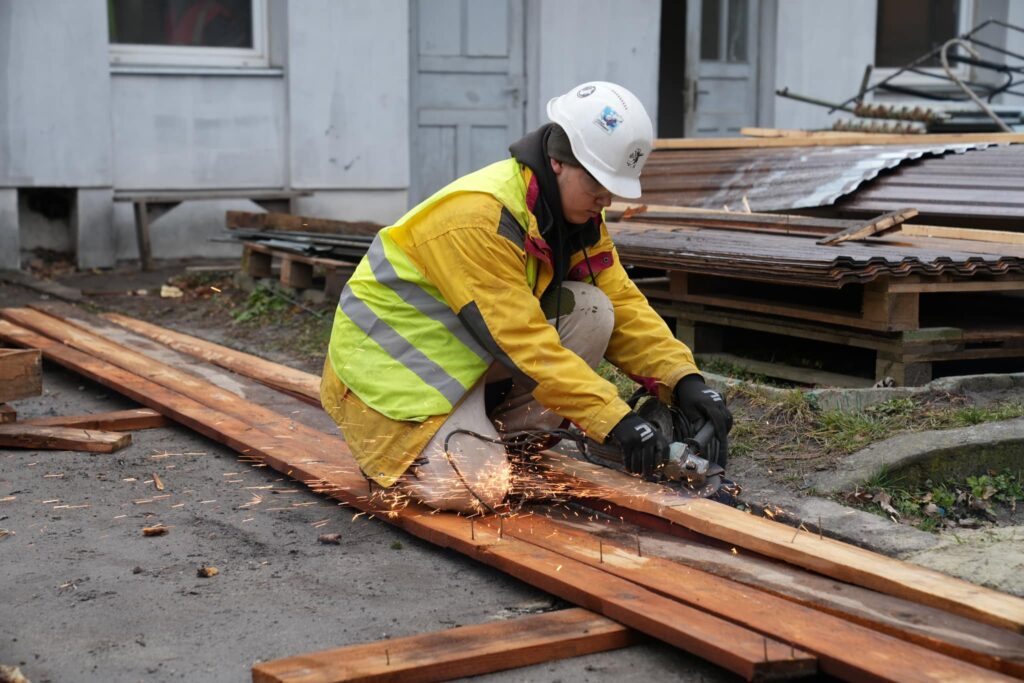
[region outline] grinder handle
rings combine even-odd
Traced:
[[[690,442],[697,446],[700,453],[704,453],[707,449],[709,443],[714,434],[714,424],[708,419],[698,431],[696,435],[686,441]]]

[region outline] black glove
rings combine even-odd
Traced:
[[[622,450],[624,465],[629,472],[651,478],[658,467],[667,460],[669,447],[665,438],[651,424],[631,411],[625,415],[609,434],[608,440],[615,442]]]
[[[675,387],[673,393],[676,404],[687,419],[692,422],[711,421],[714,426],[716,438],[722,443],[726,443],[727,436],[733,424],[733,416],[726,406],[724,398],[716,391],[708,387],[701,376],[697,374],[692,374],[682,378]]]

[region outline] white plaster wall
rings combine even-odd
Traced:
[[[294,187],[315,189],[406,188],[409,184],[409,0],[306,0],[295,2],[289,4],[288,77],[289,127],[291,183]]]
[[[295,211],[301,215],[312,217],[351,221],[370,221],[385,225],[391,225],[406,212],[408,205],[408,193],[407,189],[391,190],[383,189],[379,190],[319,190],[313,196],[296,198],[295,203]]]
[[[527,0],[527,63],[528,83],[527,128],[532,129],[548,121],[545,111],[547,101],[579,83],[590,80],[606,80],[621,84],[636,94],[652,117],[657,113],[660,0],[632,0],[625,2],[610,0]]]
[[[865,0],[779,0],[775,52],[775,88],[787,87],[793,92],[835,102],[841,101],[855,93],[860,84],[865,66],[874,61],[876,22],[876,3]],[[780,128],[831,128],[831,118],[825,108],[776,96],[774,106],[774,126]]]
[[[0,186],[110,186],[112,173],[110,117],[110,92],[107,45],[106,0],[0,0]]]
[[[253,76],[154,75],[114,74],[112,87],[115,170],[114,179],[117,190],[162,189],[280,188],[286,184],[285,89],[282,77]]]
[[[248,200],[209,200],[183,203],[151,223],[149,232],[153,259],[202,258],[233,258],[241,255],[241,246],[237,243],[212,242],[210,238],[227,237],[227,232],[224,226],[225,212],[231,210],[261,212],[262,208]],[[139,258],[132,204],[117,201],[114,205],[113,219],[115,231],[116,253],[118,260],[135,260]]]

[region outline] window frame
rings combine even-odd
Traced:
[[[956,85],[947,81],[943,81],[921,74],[907,72],[901,74],[889,82],[894,85],[912,87],[916,89],[931,92],[961,91]],[[957,36],[962,35],[972,29],[976,10],[977,0],[961,0],[957,25]],[[872,73],[872,83],[881,80],[891,77],[899,71],[899,67],[881,67],[873,66]],[[973,70],[968,64],[959,63],[950,65],[953,73],[962,80],[966,81],[971,79],[973,75]],[[922,71],[945,77],[945,70],[940,66],[935,67],[921,67]],[[888,93],[875,91],[875,96],[902,98],[908,97],[900,93]],[[876,32],[879,18],[876,13]]]
[[[266,69],[270,64],[267,0],[250,0],[251,4],[253,46],[248,48],[199,47],[189,46],[126,43],[109,43],[110,65],[115,68],[121,66],[144,67],[243,68]]]

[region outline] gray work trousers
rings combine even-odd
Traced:
[[[467,434],[450,435],[453,429],[466,429],[494,439],[502,433],[528,429],[549,430],[558,428],[564,418],[537,403],[528,388],[514,384],[503,403],[487,414],[485,403],[486,384],[508,379],[512,376],[504,366],[495,363],[449,416],[409,469],[396,483],[397,487],[415,499],[437,509],[474,513],[499,506],[505,499],[512,486],[512,470],[505,447],[501,444],[489,443]],[[604,355],[614,326],[614,314],[611,302],[603,292],[595,286],[578,282],[567,282],[562,285],[562,314],[559,321],[559,333],[562,345],[596,368]],[[447,456],[444,447],[446,438],[448,442]]]

